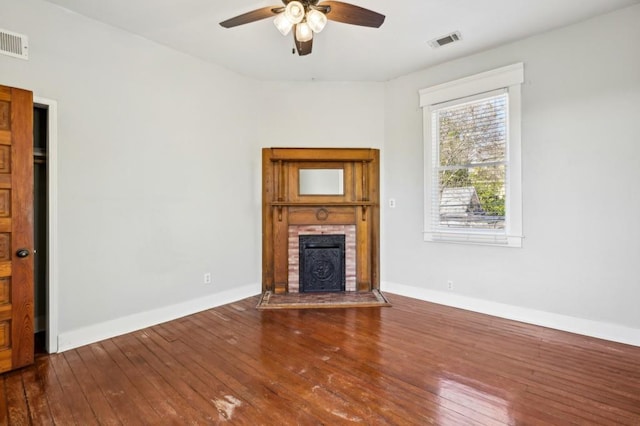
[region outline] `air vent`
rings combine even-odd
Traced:
[[[430,41],[427,43],[433,48],[438,48],[451,43],[456,42],[462,39],[460,32],[457,31]]]
[[[28,60],[28,38],[27,36],[15,33],[2,29],[0,29],[0,54],[2,54],[23,59]]]

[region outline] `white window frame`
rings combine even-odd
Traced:
[[[420,90],[420,105],[423,111],[425,182],[424,189],[424,241],[439,242],[478,244],[509,247],[522,247],[522,203],[521,160],[521,86],[524,81],[524,67],[522,62]],[[437,154],[437,141],[433,141],[432,113],[440,104],[463,98],[490,92],[502,89],[508,92],[507,168],[505,218],[505,228],[498,230],[486,230],[433,228],[433,197],[438,197],[438,191],[433,184],[434,158]]]

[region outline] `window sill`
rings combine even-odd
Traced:
[[[425,242],[436,242],[462,244],[495,246],[504,247],[521,248],[523,237],[503,234],[450,231],[427,231],[423,233]]]

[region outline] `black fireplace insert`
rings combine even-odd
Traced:
[[[300,292],[336,292],[345,291],[345,235],[299,235],[299,248]]]

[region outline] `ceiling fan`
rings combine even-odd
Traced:
[[[274,23],[278,30],[285,36],[293,29],[294,41],[297,52],[301,56],[310,54],[312,50],[313,34],[321,32],[328,20],[355,25],[379,28],[385,20],[385,16],[373,11],[348,3],[337,1],[303,0],[282,0],[284,6],[265,7],[248,12],[221,22],[221,27],[230,28],[275,16]]]

